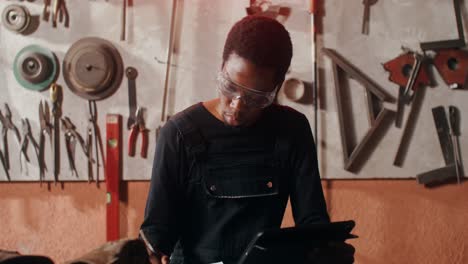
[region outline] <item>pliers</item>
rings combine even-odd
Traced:
[[[37,158],[39,164],[40,164],[39,151],[39,146],[35,140],[32,134],[30,124],[28,118],[23,118],[25,119],[21,119],[22,125],[22,133],[23,137],[21,143],[20,161],[21,171],[23,170],[22,161],[22,160],[23,155],[28,163],[30,161],[29,160],[27,152],[29,142],[30,140],[33,145]]]
[[[3,152],[4,158],[3,158],[6,170],[10,169],[9,157],[8,144],[8,139],[7,134],[8,130],[12,130],[15,135],[19,145],[21,145],[21,139],[20,134],[18,129],[14,124],[11,119],[11,112],[9,106],[5,102],[5,114],[4,116],[0,109],[0,121],[2,125],[3,148]]]
[[[85,144],[84,140],[80,134],[76,130],[74,125],[68,117],[61,118],[62,124],[62,128],[65,134],[66,147],[69,163],[70,168],[72,175],[76,175],[78,178],[78,175],[75,164],[75,154],[76,142],[78,141],[81,146],[83,151],[88,159],[93,162],[88,152],[87,146]]]
[[[44,3],[42,15],[42,19],[45,21],[49,21],[50,14],[51,0],[43,0]]]
[[[66,5],[65,0],[54,0],[53,4],[52,15],[52,25],[54,28],[57,27],[57,20],[60,22],[64,22],[64,26],[68,28],[69,26],[69,14]]]
[[[47,169],[45,161],[45,143],[46,135],[48,135],[51,150],[53,149],[52,140],[52,128],[53,126],[50,120],[50,111],[48,103],[45,100],[43,105],[42,100],[39,105],[39,114],[40,126],[39,149],[39,156],[40,164],[39,162],[40,172],[40,183],[44,178],[44,174]]]
[[[2,164],[6,176],[8,181],[10,180],[10,177],[9,172],[6,166],[5,159],[5,158],[2,151],[0,149],[0,161]]]
[[[143,158],[147,158],[148,140],[148,129],[146,129],[143,116],[144,114],[145,108],[143,108],[139,107],[136,111],[136,120],[134,124],[132,124],[131,129],[129,136],[128,143],[128,155],[131,157],[135,156],[136,146],[136,142],[139,134],[141,133],[142,140],[140,156]]]
[[[105,171],[105,162],[102,141],[99,128],[97,122],[97,109],[96,102],[93,100],[88,101],[88,102],[89,117],[87,131],[87,138],[86,142],[87,152],[89,156],[88,159],[88,181],[91,181],[93,178],[92,166],[94,162],[91,158],[92,155],[93,135],[94,137],[96,171],[95,177],[96,185],[99,186],[99,169],[100,165],[99,160],[100,158]]]

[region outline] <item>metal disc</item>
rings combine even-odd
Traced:
[[[16,32],[21,33],[25,31],[28,27],[31,21],[31,17],[27,8],[20,5],[13,4],[6,7],[2,13],[2,22],[7,29]]]
[[[57,60],[53,52],[37,45],[29,45],[20,50],[16,56],[13,65],[13,70],[16,80],[26,89],[38,91],[48,88],[56,79],[59,72],[59,68]]]
[[[104,99],[112,95],[119,87],[123,78],[123,62],[120,54],[110,41],[99,38],[91,37],[81,39],[73,44],[67,52],[63,62],[63,75],[66,83],[70,90],[77,95],[88,100],[99,100]]]

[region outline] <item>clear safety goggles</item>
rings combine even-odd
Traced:
[[[270,105],[274,100],[277,90],[279,86],[278,86],[271,92],[266,92],[260,91],[245,87],[234,82],[223,72],[219,72],[217,78],[217,89],[227,98],[231,100],[241,100],[247,107],[254,108],[264,108]]]

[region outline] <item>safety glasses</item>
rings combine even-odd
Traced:
[[[219,72],[216,79],[217,83],[217,89],[227,98],[231,100],[241,100],[247,107],[254,108],[264,108],[270,105],[274,100],[277,90],[279,86],[278,86],[271,92],[266,92],[260,91],[245,87],[234,82],[223,72]]]

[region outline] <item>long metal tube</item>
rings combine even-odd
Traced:
[[[164,122],[166,118],[166,107],[168,90],[170,73],[171,64],[173,48],[174,36],[175,20],[177,8],[177,0],[173,0],[172,12],[171,16],[170,33],[168,47],[167,54],[166,71],[164,89],[162,106],[161,121]]]

